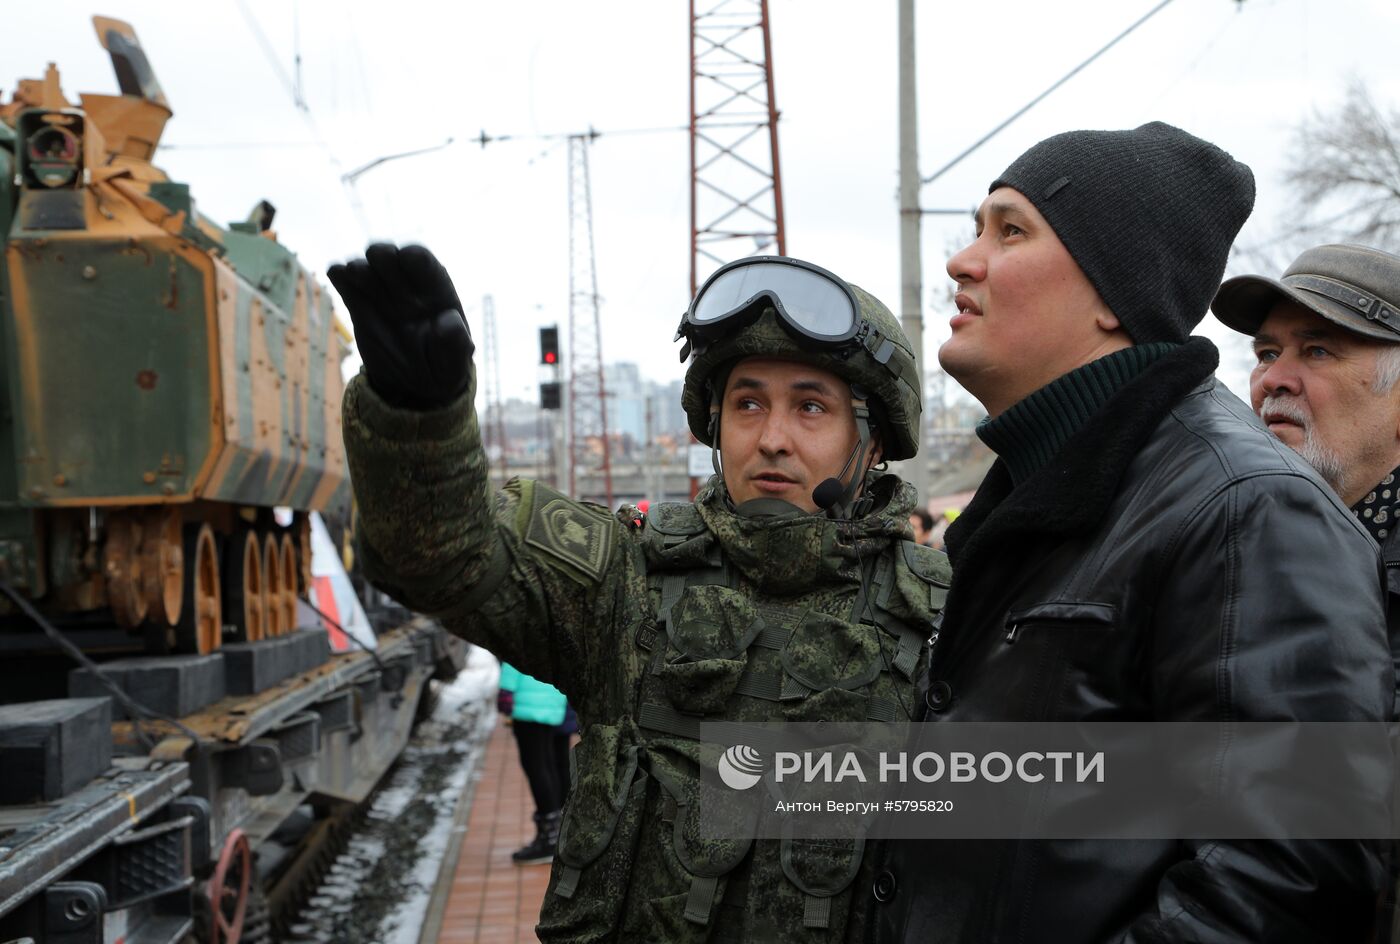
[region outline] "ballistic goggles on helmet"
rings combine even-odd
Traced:
[[[784,256],[747,257],[724,265],[707,279],[681,320],[675,340],[687,339],[679,357],[682,362],[711,343],[733,334],[756,321],[767,306],[758,303],[765,301],[776,311],[779,323],[798,343],[816,349],[832,349],[866,347],[877,362],[885,365],[894,353],[895,343],[873,331],[868,321],[860,316],[857,298],[848,284],[834,274],[810,263]],[[877,341],[872,350],[866,340]]]

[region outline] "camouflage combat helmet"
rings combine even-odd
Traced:
[[[691,431],[700,442],[714,447],[710,411],[734,362],[749,356],[773,356],[800,361],[829,371],[865,391],[872,402],[885,458],[898,460],[914,457],[918,448],[918,428],[922,407],[917,372],[911,346],[894,315],[874,296],[855,285],[842,282],[853,292],[862,324],[855,337],[839,346],[816,345],[800,340],[782,324],[774,307],[768,303],[756,320],[697,350],[692,359],[683,384],[682,403]]]

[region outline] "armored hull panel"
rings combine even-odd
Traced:
[[[22,227],[28,194],[20,202],[20,220],[5,248],[12,318],[6,322],[3,364],[14,409],[17,504],[28,507],[118,505],[205,500],[323,510],[346,480],[339,417],[341,379],[330,301],[286,249],[261,236],[230,233],[238,253],[209,250],[147,221],[120,190],[98,184],[86,196],[92,211],[83,230],[35,230]],[[259,282],[284,297],[285,306],[233,268],[241,256]],[[99,201],[112,218],[95,211]]]

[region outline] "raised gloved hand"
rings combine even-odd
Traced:
[[[398,408],[432,410],[447,405],[464,393],[472,381],[474,344],[455,289],[446,270],[430,251],[420,246],[399,247],[382,243],[369,246],[364,258],[331,266],[326,274],[348,307],[357,343],[371,387],[383,400]]]

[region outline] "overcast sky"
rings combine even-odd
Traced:
[[[116,91],[115,78],[88,20],[96,11],[132,22],[174,110],[157,163],[190,187],[201,210],[219,222],[243,218],[260,198],[276,204],[279,237],[315,270],[360,251],[368,238],[423,242],[443,257],[474,320],[485,292],[496,300],[504,395],[535,398],[538,325],[568,322],[567,146],[560,140],[525,138],[481,147],[466,140],[480,133],[526,136],[599,129],[590,157],[604,357],[637,362],[656,381],[682,376],[672,336],[689,291],[689,143],[683,130],[624,135],[626,129],[682,128],[689,120],[689,17],[684,0],[460,2],[325,0],[111,0],[100,9],[68,0],[7,5],[0,46],[6,100],[20,77],[40,77],[48,60],[59,64],[66,93]],[[1381,0],[1177,0],[921,195],[925,207],[975,207],[990,180],[1024,149],[1048,135],[1073,128],[1122,128],[1160,118],[1219,144],[1255,169],[1260,197],[1240,244],[1266,243],[1297,209],[1287,205],[1279,177],[1299,119],[1337,105],[1350,78],[1365,80],[1378,100],[1400,104],[1400,71],[1393,65],[1400,3]],[[828,267],[898,308],[896,3],[771,0],[772,38],[789,253]],[[920,2],[917,8],[920,164],[925,175],[947,161],[1155,5],[1158,0],[981,0],[975,3]],[[947,337],[946,260],[950,244],[971,231],[963,219],[931,217],[924,228],[926,351]],[[440,143],[452,136],[458,143],[436,153],[386,164],[362,176],[357,187],[368,231],[353,211],[339,175],[380,156]],[[1221,376],[1240,392],[1247,353],[1209,317],[1202,333],[1228,339]],[[295,107],[290,86],[299,50],[305,114]],[[1133,242],[1133,220],[1121,220],[1122,238]]]

